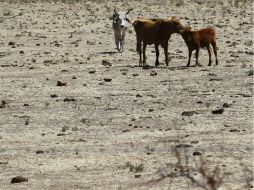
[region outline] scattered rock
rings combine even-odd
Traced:
[[[180,145],[176,145],[175,148],[190,148],[194,146],[187,144],[178,144]]]
[[[5,108],[7,104],[8,103],[4,100],[2,100],[0,106],[0,108]]]
[[[15,42],[11,41],[7,44],[10,46],[14,46],[15,44]]]
[[[202,154],[200,152],[196,151],[194,153],[193,151],[193,156],[201,156]]]
[[[63,133],[59,133],[59,134],[56,135],[58,136],[63,136],[67,135]]]
[[[38,150],[37,149],[36,154],[43,154],[45,152],[42,150]]]
[[[57,81],[57,86],[67,86],[67,83],[65,82]]]
[[[49,96],[52,98],[57,98],[59,96],[57,94],[53,94]]]
[[[36,59],[34,58],[33,58],[30,60],[34,63],[36,63]]]
[[[110,78],[104,78],[104,81],[107,82],[111,82],[113,80]]]
[[[212,111],[212,114],[222,114],[224,111],[224,109],[222,108],[215,110]]]
[[[86,123],[90,120],[88,118],[85,118],[81,119],[81,122],[84,124],[88,124]]]
[[[139,98],[144,97],[142,95],[138,94],[137,93],[136,97]]]
[[[110,62],[106,60],[102,60],[102,65],[107,66],[105,67],[109,67],[112,66],[112,62],[111,64]]]
[[[200,142],[196,140],[192,141],[189,143],[194,144],[198,144]]]
[[[97,71],[93,69],[93,70],[88,71],[89,74],[93,74]]]
[[[72,78],[73,79],[77,79],[74,75]]]
[[[254,74],[254,70],[252,69],[253,70],[249,70],[247,73],[248,76],[253,76]]]
[[[74,127],[70,130],[74,131],[78,131],[78,127]]]
[[[210,78],[209,81],[223,81],[223,79],[219,78]]]
[[[25,125],[29,125],[30,117],[27,117],[25,123]]]
[[[153,112],[154,110],[155,109],[151,108],[150,107],[149,112]]]
[[[24,51],[22,50],[18,53],[23,54],[24,54]]]
[[[194,114],[198,114],[198,112],[194,111],[185,111],[180,114],[183,116],[193,116]]]
[[[65,132],[70,129],[69,128],[68,126],[64,126],[63,128],[62,126],[62,132]]]
[[[64,98],[64,100],[62,101],[67,102],[73,102],[77,100],[73,98]]]
[[[231,106],[227,103],[224,103],[223,106],[225,108],[229,108]]]
[[[137,73],[133,73],[134,78],[135,77],[139,76],[139,74]]]
[[[240,132],[240,130],[236,129],[232,129],[228,131],[232,132]]]
[[[139,174],[135,174],[134,177],[136,178],[140,178],[142,176]]]
[[[128,129],[126,129],[122,131],[123,133],[131,131]]]
[[[11,179],[11,183],[15,183],[28,182],[28,178],[26,178],[22,176],[16,176],[18,177],[14,177]]]
[[[157,72],[153,70],[150,72],[150,76],[157,76]]]

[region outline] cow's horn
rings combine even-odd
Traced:
[[[132,9],[129,9],[126,14],[127,15]]]
[[[114,8],[114,12],[117,16],[118,14]]]

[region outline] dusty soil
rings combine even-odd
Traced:
[[[147,2],[134,1],[127,3],[107,1],[107,4],[94,1],[79,3],[42,2],[26,3],[17,2],[13,3],[1,2],[0,13],[0,189],[175,189],[202,189],[181,174],[177,165],[177,159],[174,152],[175,147],[189,158],[189,164],[196,168],[195,163],[200,164],[199,158],[203,158],[208,168],[208,172],[218,166],[225,175],[222,185],[223,189],[248,189],[248,185],[251,181],[253,154],[253,70],[252,7],[250,2],[244,3],[221,2],[205,3],[201,1],[184,3],[160,0]],[[148,70],[138,67],[138,56],[136,52],[135,32],[130,25],[126,37],[126,45],[123,53],[116,52],[110,18],[115,7],[121,10],[133,9],[130,15],[133,19],[138,16],[167,18],[173,16],[178,16],[184,24],[189,24],[195,29],[211,26],[215,27],[217,34],[219,65],[208,67],[208,54],[206,50],[200,50],[200,61],[204,67],[187,67],[187,48],[181,36],[176,34],[172,35],[169,45],[170,61],[169,67],[164,66],[164,54],[161,48],[160,60],[161,66],[154,69],[155,55],[153,45],[147,48],[147,63],[151,66]],[[11,178],[21,176],[28,178],[27,182],[11,184]],[[194,168],[190,172],[196,180],[205,182]],[[193,56],[191,65],[195,63]],[[158,75],[151,76],[151,72]]]

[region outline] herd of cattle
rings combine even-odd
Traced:
[[[130,23],[134,28],[136,35],[137,45],[136,49],[140,57],[139,62],[139,66],[146,66],[146,56],[145,54],[147,45],[155,44],[156,58],[155,66],[159,66],[159,45],[163,46],[165,57],[165,62],[167,66],[169,61],[168,56],[168,42],[172,34],[176,33],[180,34],[183,38],[188,48],[189,52],[189,56],[187,66],[190,66],[192,51],[196,49],[196,66],[200,66],[198,59],[199,52],[200,48],[207,48],[209,56],[209,65],[210,67],[212,62],[211,55],[211,51],[210,44],[212,45],[214,54],[216,59],[216,65],[218,64],[216,44],[215,34],[215,30],[211,27],[202,29],[196,31],[192,31],[190,26],[184,26],[177,17],[172,17],[171,19],[149,18],[141,18],[139,17],[132,22],[127,16],[130,11],[129,9],[126,13],[114,11],[113,18],[113,27],[115,39],[116,46],[118,51],[122,52],[124,48],[125,36],[126,31],[127,27],[127,23]]]

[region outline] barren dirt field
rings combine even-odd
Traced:
[[[17,189],[108,189],[168,189],[172,190],[193,189],[221,189],[226,190],[253,189],[253,44],[252,1],[171,1],[167,0],[149,1],[111,1],[55,2],[46,2],[42,1],[24,2],[16,1],[12,2],[2,1],[0,8],[0,190]],[[123,53],[118,53],[115,46],[111,19],[114,8],[124,11],[133,8],[129,15],[134,20],[137,16],[168,18],[175,16],[179,17],[182,23],[196,29],[213,26],[217,33],[217,41],[219,65],[216,66],[214,56],[212,66],[208,66],[208,51],[201,48],[199,59],[203,67],[194,67],[195,61],[194,52],[192,58],[191,67],[186,67],[188,58],[188,49],[180,35],[173,34],[169,42],[169,67],[165,66],[164,51],[160,47],[160,67],[154,68],[155,52],[153,44],[147,48],[147,62],[150,67],[145,69],[138,66],[139,57],[136,51],[136,38],[134,28],[129,26],[126,36],[126,44]],[[12,177],[21,176],[25,178],[25,182],[11,183]]]

